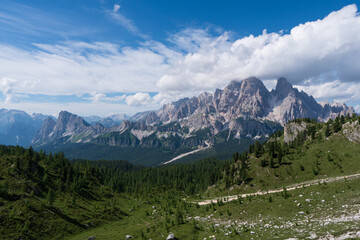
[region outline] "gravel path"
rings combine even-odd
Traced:
[[[321,179],[313,180],[295,184],[290,185],[286,187],[285,187],[287,191],[289,191],[304,187],[307,187],[312,185],[326,182],[327,183],[341,180],[345,179],[349,179],[356,178],[360,177],[360,173],[356,173],[358,174],[346,175],[347,176],[332,177]],[[213,203],[211,202],[215,203],[219,200],[220,201],[226,202],[230,201],[237,200],[239,196],[245,198],[243,197],[251,196],[262,195],[281,192],[284,190],[282,189],[273,189],[275,190],[261,191],[250,193],[243,194],[228,196],[220,197],[206,200],[193,203],[198,203],[200,205],[205,205]]]

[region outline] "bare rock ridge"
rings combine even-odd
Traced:
[[[223,141],[246,138],[253,139],[268,135],[279,129],[287,122],[297,118],[310,118],[325,121],[338,115],[352,114],[354,109],[343,104],[317,103],[313,97],[297,90],[284,78],[279,78],[275,89],[269,92],[261,80],[251,77],[240,81],[232,81],[223,89],[218,89],[213,93],[203,93],[196,97],[182,99],[172,103],[164,105],[161,109],[136,114],[129,120],[124,120],[119,124],[106,127],[99,123],[90,125],[83,118],[65,111],[60,112],[59,117],[56,122],[49,118],[45,121],[32,142],[38,146],[45,146],[46,144],[85,143],[125,147],[139,146],[152,148],[157,147],[165,147],[171,150],[178,149],[182,147],[192,148],[216,144],[219,139]]]
[[[339,114],[351,114],[355,111],[352,107],[348,107],[344,104],[340,105],[327,103],[322,105],[317,103],[315,99],[304,92],[300,92],[295,88],[284,78],[279,78],[275,89],[270,92],[267,90],[262,81],[254,77],[250,77],[241,81],[233,81],[227,86],[223,90],[217,89],[214,94],[204,93],[198,96],[190,99],[186,98],[163,106],[160,110],[146,113],[138,120],[147,124],[158,124],[162,122],[182,121],[187,118],[189,123],[194,122],[190,119],[199,117],[199,115],[207,113],[218,120],[223,124],[240,117],[244,118],[265,119],[277,122],[284,124],[294,119],[307,117],[321,121],[325,121]]]

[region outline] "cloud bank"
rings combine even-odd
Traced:
[[[213,91],[224,86],[233,79],[241,79],[251,76],[256,76],[264,80],[266,85],[271,86],[274,79],[283,76],[299,88],[322,100],[342,100],[354,105],[360,106],[360,63],[360,18],[355,4],[331,13],[323,19],[305,23],[292,28],[289,32],[269,33],[265,30],[258,36],[252,35],[233,40],[228,37],[232,33],[225,32],[216,36],[203,29],[187,29],[170,36],[166,44],[154,41],[144,41],[137,48],[123,47],[113,43],[101,42],[88,43],[71,41],[58,43],[57,45],[35,44],[34,50],[22,49],[7,45],[0,45],[0,90],[3,94],[7,103],[11,101],[13,94],[80,95],[87,94],[91,96],[88,102],[95,104],[106,102],[110,103],[122,100],[131,107],[153,107],[157,104],[173,101],[185,96],[192,96],[204,91]],[[134,33],[138,31],[134,24],[120,14],[120,5],[114,5],[113,10],[108,12],[118,19],[119,23]],[[122,93],[118,96],[109,98],[108,93]],[[159,93],[152,97],[149,92]]]
[[[240,79],[254,75],[263,79],[274,79],[285,75],[293,84],[302,85],[312,85],[337,80],[343,82],[355,82],[360,80],[360,18],[357,13],[357,5],[349,5],[338,11],[331,13],[323,19],[299,25],[290,30],[289,34],[275,33],[269,33],[265,30],[260,36],[249,35],[230,43],[226,33],[216,38],[202,37],[194,43],[191,36],[186,32],[178,38],[188,49],[196,50],[187,54],[178,62],[172,66],[164,76],[157,82],[157,86],[163,91],[175,90],[187,91],[191,89],[204,89],[204,85],[210,89],[223,86],[232,79]]]

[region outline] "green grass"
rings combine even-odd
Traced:
[[[191,203],[190,201],[244,193],[251,193],[261,190],[283,189],[284,186],[316,179],[354,174],[360,172],[360,150],[358,142],[349,142],[341,131],[325,139],[321,139],[308,137],[304,144],[299,147],[289,149],[289,153],[285,155],[280,165],[275,158],[274,166],[261,166],[261,160],[269,160],[269,153],[264,153],[257,159],[252,153],[248,161],[249,182],[238,185],[233,181],[229,188],[225,186],[226,173],[220,181],[203,192],[199,192],[193,196],[186,196],[184,192],[167,189],[156,188],[145,194],[115,194],[106,187],[101,185],[90,175],[85,178],[86,184],[82,192],[76,193],[77,199],[76,204],[72,200],[72,193],[68,191],[58,191],[55,203],[51,207],[47,202],[45,196],[31,193],[37,188],[41,189],[40,179],[33,179],[19,175],[14,168],[14,157],[4,157],[0,159],[0,178],[1,188],[6,183],[10,198],[0,198],[0,233],[4,239],[13,239],[21,236],[27,239],[86,239],[90,236],[94,236],[98,239],[124,239],[126,235],[130,235],[135,239],[166,239],[170,232],[174,233],[177,239],[211,239],[210,235],[220,239],[282,239],[295,238],[302,239],[334,236],[338,237],[350,232],[360,231],[360,178],[317,184],[290,191],[254,196],[225,203],[221,202],[202,206]],[[47,184],[58,189],[57,178],[62,177],[56,168],[46,168],[52,180]],[[240,161],[228,165],[233,174],[230,180],[237,180]],[[280,143],[283,137],[279,137]]]
[[[40,161],[37,173],[28,175],[21,171],[15,169],[15,156],[0,156],[0,229],[1,239],[15,239],[19,238],[28,239],[66,239],[68,235],[72,235],[103,224],[124,218],[128,215],[127,210],[135,201],[128,196],[113,194],[107,187],[99,185],[90,175],[85,179],[84,188],[77,192],[72,192],[66,189],[61,191],[60,178],[56,168],[47,166],[44,162]],[[55,193],[55,200],[53,204],[50,204],[47,199],[47,189],[52,189]],[[39,176],[43,168],[48,177],[45,182]]]
[[[98,239],[122,239],[128,234],[137,239],[141,239],[141,231],[145,234],[147,239],[165,239],[170,232],[174,233],[177,239],[203,239],[213,235],[218,239],[271,239],[275,238],[282,239],[293,237],[304,239],[316,234],[316,236],[325,236],[330,233],[335,236],[339,236],[349,231],[360,231],[359,221],[342,221],[325,224],[327,220],[335,220],[344,216],[352,216],[360,211],[360,179],[335,182],[313,186],[288,192],[289,196],[286,200],[281,193],[244,198],[242,202],[236,201],[226,203],[220,206],[217,204],[198,207],[194,204],[186,206],[180,202],[176,202],[184,213],[184,224],[177,224],[175,214],[171,214],[165,204],[168,200],[155,197],[152,201],[145,203],[139,203],[138,208],[127,217],[69,238],[73,240],[84,240],[93,235]],[[156,206],[157,213],[153,214],[145,214],[153,211],[152,205]],[[308,203],[305,199],[312,199]],[[269,196],[273,199],[270,203]]]
[[[316,139],[314,140],[308,139],[301,147],[295,148],[290,148],[289,153],[283,158],[281,166],[277,163],[277,159],[274,159],[275,163],[274,169],[269,166],[269,160],[270,158],[268,154],[264,154],[259,158],[255,158],[252,153],[248,161],[249,165],[248,174],[252,179],[248,184],[234,185],[230,188],[226,188],[224,181],[212,187],[202,196],[211,197],[225,195],[234,195],[242,193],[253,192],[270,189],[279,188],[295,183],[335,176],[340,176],[347,175],[359,172],[360,168],[360,152],[359,143],[355,142],[350,142],[343,134],[334,134],[327,139],[321,140]],[[261,160],[266,160],[268,165],[264,167],[261,166]],[[233,166],[236,168],[240,167],[238,162]]]

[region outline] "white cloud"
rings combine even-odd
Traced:
[[[354,108],[357,113],[360,114],[360,105],[356,105]]]
[[[114,4],[113,11],[114,13],[118,12],[121,6],[118,4]]]
[[[156,104],[145,106],[141,105],[137,106],[131,106],[126,104],[112,103],[107,102],[89,103],[72,102],[70,103],[48,102],[20,102],[16,103],[10,102],[6,104],[6,109],[15,109],[22,110],[30,114],[34,113],[41,113],[49,115],[57,116],[60,111],[65,110],[76,114],[82,116],[86,116],[95,115],[104,117],[110,115],[110,113],[117,114],[125,113],[131,116],[135,113],[145,111],[151,109],[157,109],[161,106]]]
[[[122,92],[126,93],[141,92],[156,92],[155,82],[165,73],[168,66],[166,54],[170,54],[170,51],[166,52],[160,52],[151,50],[152,45],[146,47],[132,48],[125,47],[119,50],[118,46],[104,43],[81,43],[67,42],[60,45],[54,45],[36,44],[40,49],[36,51],[28,51],[6,45],[0,45],[0,78],[17,79],[16,90],[17,93],[57,95],[68,95],[75,94],[79,95],[87,93],[105,93]]]
[[[92,101],[93,103],[108,102],[119,102],[127,98],[125,94],[124,95],[109,97],[105,95],[107,94],[99,93],[92,93],[91,96],[92,97],[86,98]]]
[[[350,82],[342,82],[338,80],[334,80],[336,81],[327,82],[319,84],[314,84],[307,86],[295,86],[299,89],[313,96],[318,99],[335,99],[340,100],[344,102],[360,102],[360,82],[356,83]]]
[[[338,79],[343,82],[360,81],[360,18],[357,14],[357,5],[349,5],[338,11],[333,12],[323,19],[298,25],[292,29],[289,34],[273,33],[264,32],[258,36],[249,35],[233,42],[229,40],[226,33],[218,37],[210,37],[197,29],[193,34],[186,31],[185,36],[180,34],[173,42],[177,42],[183,49],[189,49],[194,50],[172,66],[162,78],[156,83],[161,91],[188,91],[212,89],[225,86],[231,79],[240,79],[255,75],[265,80],[270,79],[275,79],[281,76],[285,76],[294,84],[303,85],[304,81],[310,79],[312,84],[317,84]],[[191,41],[193,35],[195,40]]]
[[[147,36],[141,33],[135,24],[132,20],[128,18],[120,12],[119,13],[120,7],[120,5],[116,4],[115,4],[112,11],[106,11],[106,14],[113,19],[116,23],[124,28],[131,33],[138,36],[143,38],[147,38]]]
[[[128,105],[133,106],[149,105],[152,101],[150,94],[146,93],[142,93],[140,92],[133,95],[130,95],[126,97],[126,100],[125,100]]]
[[[5,101],[5,103],[9,103],[12,99],[14,93],[14,89],[17,82],[17,80],[15,79],[10,78],[6,77],[3,77],[0,82],[0,90],[6,98]]]
[[[102,101],[106,96],[105,94],[99,93],[95,93],[89,98],[91,99],[93,103],[98,103]]]
[[[230,80],[256,76],[266,81],[265,85],[270,88],[274,87],[274,79],[283,76],[298,87],[322,100],[340,99],[360,106],[360,58],[360,17],[357,13],[356,5],[349,5],[338,11],[332,13],[323,19],[298,25],[287,34],[263,32],[259,37],[252,35],[233,40],[229,37],[230,33],[225,32],[216,37],[205,29],[186,29],[169,37],[171,47],[155,41],[144,41],[137,47],[121,47],[116,44],[105,42],[95,42],[91,43],[71,41],[59,43],[55,45],[43,44],[35,44],[37,50],[26,50],[7,45],[0,45],[0,79],[13,79],[13,82],[7,80],[0,84],[0,89],[6,97],[9,107],[12,96],[24,94],[69,95],[81,96],[88,93],[94,107],[92,114],[102,111],[102,104],[107,104],[104,109],[116,108],[125,109],[129,112],[146,109],[187,96],[193,96],[205,91],[213,91],[217,88],[223,88]],[[137,34],[138,30],[132,21],[121,15],[121,9],[115,6],[109,13],[120,25]],[[114,97],[108,97],[120,92],[126,95]],[[149,96],[150,92],[157,93],[154,97]],[[120,104],[124,99],[126,104]]]

